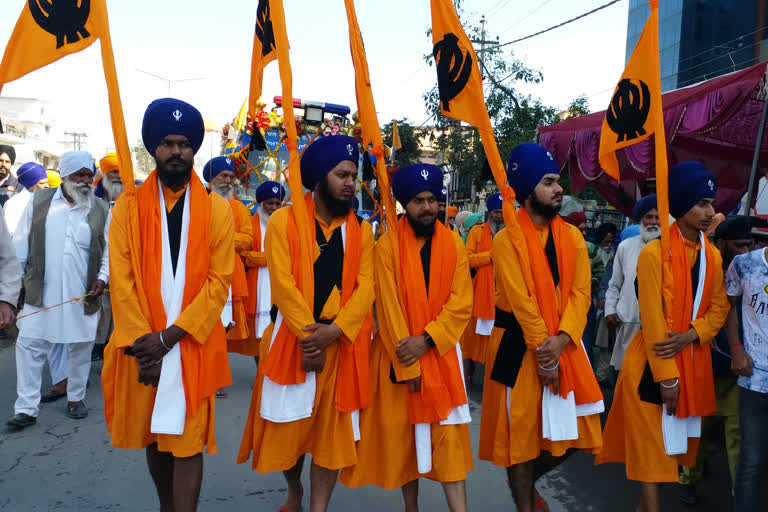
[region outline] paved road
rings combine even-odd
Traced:
[[[89,417],[78,422],[65,416],[63,401],[42,406],[37,425],[20,432],[9,432],[0,427],[0,511],[87,511],[92,510],[149,511],[158,509],[154,489],[146,469],[143,452],[112,449],[104,424],[102,395],[99,380],[100,362],[92,367],[90,390],[86,399],[90,409]],[[230,398],[217,401],[217,438],[219,454],[205,457],[205,472],[200,511],[264,510],[275,511],[283,501],[285,486],[281,474],[262,475],[252,472],[249,464],[235,465],[235,459],[247,413],[255,369],[252,359],[241,356],[230,356],[235,385],[229,388]],[[553,511],[634,511],[640,488],[624,479],[623,465],[593,466],[593,457],[578,453],[539,482],[539,489],[548,500]],[[467,482],[470,511],[515,510],[501,469],[477,460]],[[331,510],[343,511],[364,508],[368,512],[402,510],[400,493],[369,487],[355,490],[338,486],[331,503]],[[708,474],[701,488],[701,505],[694,510],[718,512],[730,510],[729,479],[723,450],[713,444]],[[15,371],[14,348],[0,349],[0,410],[10,418],[15,397]],[[422,510],[446,510],[440,485],[423,480],[420,498]],[[473,416],[471,431],[475,451],[479,432],[481,389],[472,389],[471,403]],[[663,489],[668,511],[691,511],[678,503],[674,486]],[[304,479],[308,490],[308,472],[305,468]]]

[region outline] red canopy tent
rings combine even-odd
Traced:
[[[717,179],[718,191],[716,206],[719,211],[729,212],[737,205],[747,189],[764,101],[758,99],[766,69],[766,61],[749,68],[690,87],[669,92],[662,96],[669,165],[690,160],[702,161]],[[628,215],[648,179],[655,178],[655,161],[653,136],[640,143],[621,150],[617,154],[621,172],[621,185],[602,171],[599,164],[598,155],[601,128],[605,115],[604,111],[539,128],[540,143],[551,152],[562,167],[568,166],[573,192],[578,194],[588,182],[613,206]],[[768,132],[761,141],[759,162],[756,179],[768,175]]]

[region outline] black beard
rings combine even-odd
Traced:
[[[531,208],[533,212],[543,217],[549,221],[553,219],[559,212],[562,206],[554,206],[545,204],[537,198],[535,191],[530,195],[531,203]]]
[[[412,218],[411,216],[406,213],[406,217],[409,223],[413,230],[416,237],[425,238],[431,238],[434,234],[436,227],[436,220],[429,224],[425,224],[416,219]]]
[[[158,178],[163,184],[172,189],[177,189],[185,185],[190,181],[192,170],[192,166],[187,167],[185,171],[179,171],[175,169],[171,169],[160,163],[156,160],[156,166]]]
[[[319,182],[317,190],[319,198],[334,217],[346,217],[352,209],[353,205],[353,199],[345,200],[339,199],[333,196],[329,188],[327,176]]]

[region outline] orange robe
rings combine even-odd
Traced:
[[[258,302],[258,277],[259,269],[267,266],[266,254],[263,250],[262,243],[262,228],[260,216],[258,212],[251,217],[253,240],[250,250],[244,250],[240,255],[245,266],[248,285],[248,296],[243,301],[245,309],[249,333],[247,340],[228,340],[228,351],[251,356],[259,356],[259,345],[261,338],[257,338],[256,316],[260,306]]]
[[[602,445],[600,415],[577,417],[579,439],[567,441],[553,441],[542,438],[542,388],[537,373],[537,361],[533,351],[548,335],[547,328],[536,301],[529,296],[517,255],[509,237],[503,229],[493,238],[492,257],[496,274],[496,307],[513,313],[521,325],[527,347],[515,386],[507,393],[508,388],[490,378],[504,330],[495,326],[490,337],[482,407],[479,458],[506,467],[536,459],[544,449],[556,456],[562,455],[570,448],[577,448],[596,454]],[[590,305],[591,289],[591,272],[585,242],[580,231],[571,225],[565,225],[573,239],[576,251],[574,278],[567,306],[560,316],[559,330],[569,334],[574,343],[580,344]],[[544,247],[550,232],[546,228],[535,226]],[[557,297],[560,302],[560,288],[557,287]]]
[[[205,398],[197,411],[188,411],[183,435],[154,434],[150,432],[150,424],[157,388],[138,382],[138,366],[134,357],[124,354],[124,349],[138,338],[152,331],[149,320],[141,312],[131,260],[131,250],[128,243],[130,224],[139,220],[130,217],[126,202],[119,200],[113,209],[110,227],[110,280],[115,326],[110,343],[105,347],[102,380],[105,398],[105,418],[113,447],[129,449],[142,449],[156,442],[161,452],[170,452],[177,457],[190,457],[206,449],[207,453],[216,453],[214,395]],[[175,324],[183,329],[199,343],[213,342],[209,338],[217,325],[221,330],[220,312],[227,299],[233,267],[234,237],[233,220],[229,204],[213,193],[210,197],[211,214],[209,228],[210,268],[206,282],[198,295],[181,313]],[[174,193],[163,185],[166,209],[170,211],[183,192]],[[223,385],[232,384],[228,366],[222,366]],[[226,364],[223,330],[221,337],[223,359]]]
[[[411,481],[423,477],[442,482],[464,481],[467,472],[473,470],[473,459],[468,425],[431,425],[433,471],[420,475],[417,466],[414,427],[409,421],[407,406],[408,385],[391,383],[390,373],[393,368],[397,380],[402,381],[420,376],[421,372],[419,362],[407,367],[399,363],[396,353],[398,341],[411,335],[399,301],[392,247],[389,231],[378,240],[374,253],[374,263],[376,271],[376,304],[380,331],[374,340],[371,358],[371,406],[360,414],[361,439],[357,445],[359,461],[355,466],[343,469],[339,481],[349,487],[375,485],[388,489],[396,489]],[[472,304],[471,283],[465,250],[462,241],[455,232],[451,232],[457,251],[456,269],[453,276],[449,298],[438,317],[424,329],[431,335],[441,355],[451,350],[456,344],[470,316]],[[450,276],[438,276],[446,280]]]
[[[461,346],[464,359],[469,359],[486,365],[488,346],[490,336],[477,334],[476,330],[478,317],[473,313],[461,339]],[[491,259],[491,246],[483,247],[482,240],[487,223],[475,226],[469,231],[466,242],[466,249],[470,268],[478,270],[489,266],[492,272],[493,266]],[[473,281],[473,293],[475,304],[479,300],[478,293],[482,293],[478,288],[480,279],[476,273]],[[489,306],[494,307],[492,299]],[[493,314],[486,318],[493,319]]]
[[[235,268],[232,280],[232,317],[234,326],[227,334],[229,352],[239,352],[239,342],[247,341],[249,337],[249,326],[244,303],[250,293],[247,280],[243,254],[251,249],[253,242],[253,229],[249,210],[242,202],[234,198],[229,200],[233,215],[235,234]]]
[[[260,417],[261,390],[264,376],[260,370],[254,384],[249,414],[239,452],[237,462],[242,463],[248,460],[253,451],[253,468],[260,473],[287,470],[294,466],[300,456],[310,453],[315,464],[328,469],[337,469],[356,464],[357,458],[351,413],[338,411],[336,407],[337,372],[339,364],[339,343],[335,342],[326,347],[326,362],[323,370],[316,375],[316,393],[311,417],[287,423],[275,423]],[[286,234],[290,208],[277,209],[270,218],[265,240],[265,249],[272,288],[272,299],[290,330],[301,339],[310,334],[301,330],[306,326],[315,323],[312,310],[307,305],[293,275],[289,244]],[[341,291],[334,287],[322,310],[320,318],[330,320],[340,328],[348,339],[355,340],[371,310],[374,297],[373,272],[373,234],[369,223],[363,222],[361,226],[361,248],[360,269],[355,290],[345,305],[341,308]],[[327,240],[334,230],[342,225],[346,218],[335,218],[330,225],[315,217]],[[270,349],[268,342],[260,345],[260,361],[264,361]],[[273,323],[264,333],[264,340],[272,340]],[[316,245],[315,258],[319,255],[320,247]]]
[[[628,348],[622,365],[604,435],[604,449],[596,459],[596,464],[611,462],[626,463],[627,479],[648,482],[678,482],[678,465],[695,466],[699,438],[689,438],[687,454],[669,457],[665,451],[661,423],[662,407],[639,399],[638,388],[647,362],[650,366],[654,382],[680,377],[675,358],[662,359],[654,354],[653,345],[668,338],[662,302],[662,282],[661,249],[659,241],[653,241],[645,246],[638,259],[639,303],[643,329],[637,333]],[[707,263],[707,267],[715,269],[711,302],[705,314],[690,324],[696,331],[702,344],[708,344],[724,324],[729,308],[723,277],[721,256],[718,250],[713,250],[714,261]],[[684,240],[689,267],[693,267],[700,244]]]

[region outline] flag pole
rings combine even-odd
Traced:
[[[754,191],[761,146],[762,141],[764,137],[766,122],[768,118],[768,67],[766,67],[766,71],[761,83],[761,89],[758,94],[758,99],[762,99],[763,105],[760,124],[756,141],[752,164],[748,186],[747,199],[742,211],[744,215],[749,215],[754,197]]]

